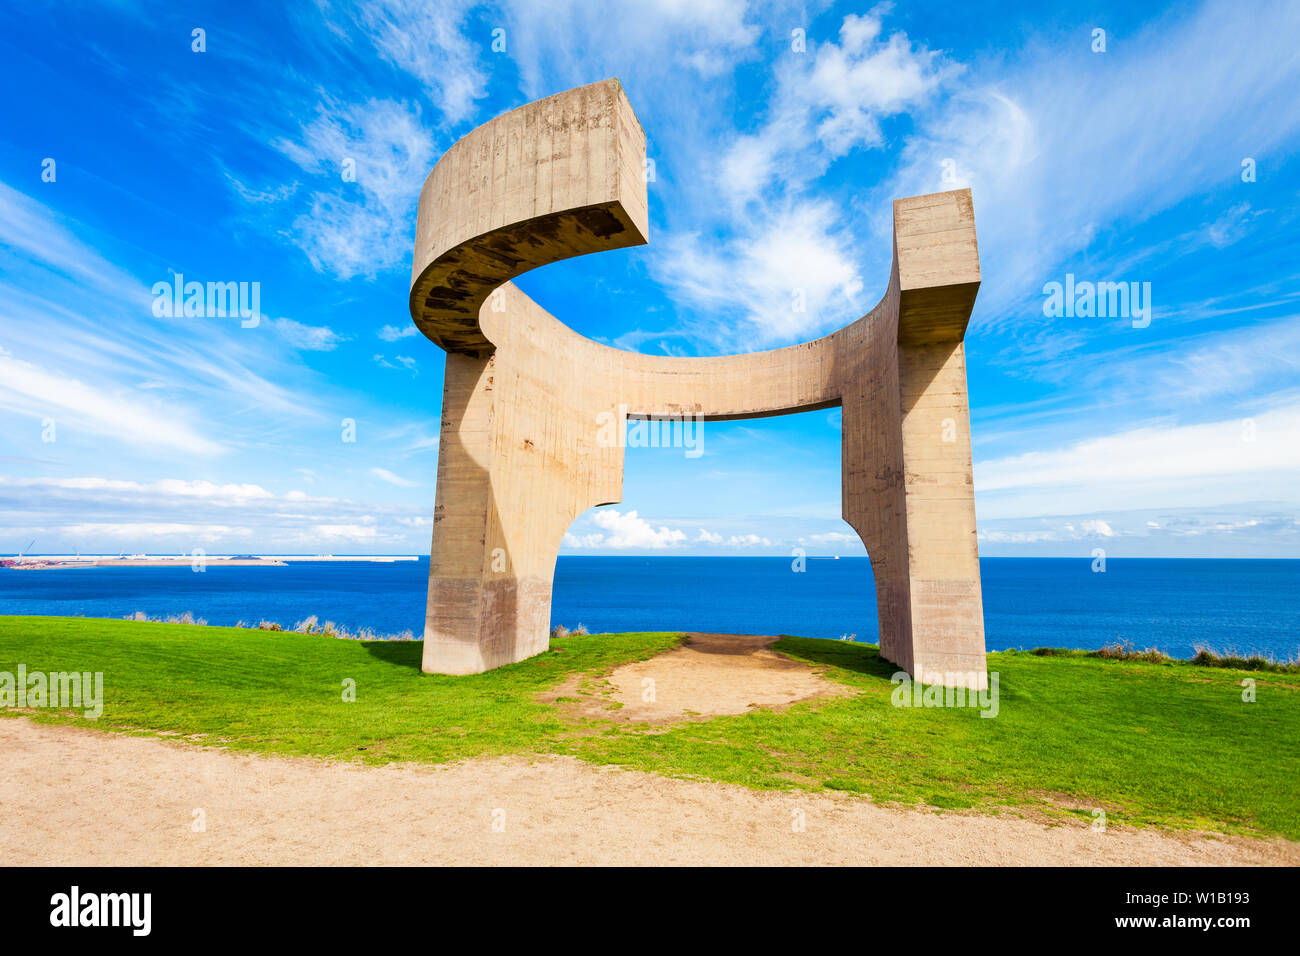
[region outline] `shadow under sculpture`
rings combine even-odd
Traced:
[[[648,242],[644,134],[618,81],[610,78],[511,110],[463,137],[439,160],[420,191],[410,311],[418,330],[447,352],[423,662],[426,673],[472,674],[528,658],[548,648],[552,583],[561,538],[581,512],[621,500],[624,451],[607,426],[620,436],[627,418],[741,419],[842,406],[842,514],[866,545],[876,582],[881,654],[920,681],[987,688],[963,338],[980,280],[971,194],[960,190],[894,201],[893,267],[885,296],[867,315],[828,336],[794,347],[722,357],[650,356],[609,348],[580,336],[540,307],[508,280],[533,268],[578,255]]]

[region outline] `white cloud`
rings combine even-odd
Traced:
[[[1027,529],[980,528],[977,535],[980,541],[992,544],[1033,544],[1074,542],[1100,538],[1113,538],[1134,532],[1119,532],[1113,529],[1108,521],[1093,518],[1079,520],[1077,525],[1072,521],[1061,521],[1057,519],[1037,519],[1040,524],[1045,523],[1050,527]]]
[[[84,523],[65,526],[64,531],[74,537],[93,536],[105,539],[139,540],[144,539],[181,539],[185,542],[212,543],[228,537],[246,537],[253,533],[252,528],[223,525],[207,525],[183,523],[131,522],[127,523]]]
[[[269,321],[251,330],[224,318],[164,318],[153,315],[148,282],[139,281],[104,259],[100,251],[118,241],[77,223],[69,229],[56,212],[0,184],[0,290],[6,305],[0,320],[0,411],[0,424],[12,455],[44,460],[53,451],[95,461],[110,460],[124,469],[139,461],[169,462],[177,457],[235,455],[266,438],[267,429],[320,425],[329,395]],[[51,419],[58,435],[51,448],[41,422]],[[155,260],[150,279],[170,279],[169,271]],[[234,281],[243,275],[207,276]]]
[[[413,324],[407,324],[402,326],[384,325],[377,333],[378,337],[387,342],[392,342],[417,335],[418,331],[417,327]]]
[[[938,65],[936,54],[914,47],[903,32],[893,33],[885,43],[878,42],[883,27],[878,13],[862,16],[848,15],[840,30],[840,45],[826,44],[819,46],[812,73],[803,80],[802,96],[817,116],[817,136],[836,157],[859,145],[874,146],[884,141],[879,126],[879,117],[893,115],[927,99],[949,72]]]
[[[1082,531],[1087,534],[1092,534],[1104,537],[1114,537],[1116,533],[1111,528],[1108,522],[1098,519],[1094,519],[1081,522]]]
[[[663,85],[679,81],[687,89],[700,89],[699,77],[712,78],[728,72],[753,50],[762,32],[757,25],[746,22],[747,4],[742,0],[666,0],[621,4],[613,16],[606,0],[521,0],[504,7],[507,18],[507,53],[518,65],[523,87],[531,99],[608,76],[619,76],[632,90],[652,81]]]
[[[1232,506],[1136,510],[1109,513],[1105,519],[1094,516],[1007,518],[981,521],[978,535],[983,554],[1022,554],[1090,557],[1092,548],[1103,541],[1110,556],[1205,556],[1207,552],[1222,556],[1241,557],[1293,556],[1300,541],[1300,524],[1292,506],[1259,503]],[[1198,543],[1206,539],[1214,539],[1211,545]]]
[[[449,124],[459,122],[471,114],[478,99],[486,94],[487,75],[477,62],[479,52],[487,49],[487,38],[471,40],[465,21],[472,4],[463,0],[440,0],[436,4],[424,0],[374,0],[359,4],[354,14],[379,53],[397,67],[422,81]]]
[[[394,356],[394,360],[397,364],[388,360],[383,354],[375,354],[372,359],[382,367],[394,369],[401,368],[414,374],[418,374],[418,362],[412,357],[399,355]]]
[[[980,541],[992,543],[1026,544],[1063,541],[1065,537],[1062,532],[1046,530],[1042,531],[1008,531],[979,529],[977,536]]]
[[[149,485],[139,486],[134,483],[121,483],[138,487],[151,493],[200,498],[236,504],[240,504],[253,499],[266,499],[274,496],[270,492],[258,485],[245,483],[236,484],[232,483],[222,484],[199,480],[163,479]],[[102,481],[102,479],[79,479],[87,483]]]
[[[380,537],[378,529],[370,525],[347,524],[317,524],[312,527],[312,533],[319,538],[328,539],[338,539],[354,541],[373,541]]]
[[[587,548],[591,549],[598,548],[604,543],[604,535],[600,533],[592,533],[580,535],[576,535],[567,531],[563,538],[563,542],[564,546],[574,548]]]
[[[1300,493],[1300,404],[1275,408],[1248,419],[1241,418],[1185,425],[1160,424],[1077,441],[1051,450],[1030,452],[974,463],[975,486],[982,514],[995,516],[1084,513],[1106,507],[1126,509],[1268,499],[1296,501]]]
[[[1242,18],[1233,4],[1208,1],[1180,18],[1160,17],[1128,36],[1112,35],[1107,54],[1095,54],[1073,34],[1055,36],[1019,57],[968,71],[966,84],[918,121],[899,172],[876,189],[871,203],[882,208],[888,199],[970,184],[975,198],[982,260],[998,267],[986,270],[975,323],[1009,329],[1024,316],[1014,303],[1036,295],[1046,280],[1061,278],[1062,266],[1106,233],[1118,236],[1190,197],[1230,189],[1239,170],[1222,156],[1225,143],[1242,144],[1241,155],[1265,156],[1300,131],[1300,114],[1292,108],[1300,71],[1290,38],[1300,31],[1300,8],[1288,3],[1263,3],[1251,18]],[[1205,232],[1210,243],[1232,242],[1248,213],[1238,200]],[[961,181],[948,184],[942,179],[944,159],[954,159]],[[1224,56],[1223,50],[1252,50],[1248,58]],[[1106,268],[1105,257],[1092,253],[1093,268]],[[878,230],[886,236],[888,223],[882,216]]]
[[[393,485],[406,488],[416,487],[418,483],[401,477],[386,469],[379,467],[372,467],[370,470],[371,473],[382,480]]]
[[[374,100],[352,105],[325,100],[314,119],[302,126],[300,140],[277,138],[271,144],[301,168],[322,178],[322,186],[308,198],[309,209],[294,222],[290,235],[297,241],[316,269],[346,279],[356,275],[373,276],[379,271],[410,264],[410,230],[421,185],[435,162],[435,138],[423,124],[419,108],[388,100]],[[345,167],[356,179],[344,180]]]
[[[286,318],[270,319],[269,324],[286,342],[296,348],[309,351],[332,351],[346,339],[327,326],[310,326]]]
[[[647,521],[639,517],[636,510],[621,513],[612,509],[595,511],[591,516],[591,522],[608,534],[602,546],[614,549],[660,549],[674,546],[686,542],[687,536],[683,531],[662,526],[655,528]]]
[[[107,391],[5,354],[0,354],[0,405],[28,414],[39,420],[52,419],[57,427],[60,419],[140,445],[164,447],[191,454],[211,456],[224,450],[220,444],[203,436],[185,422],[184,413],[159,401],[144,402]]]
[[[1250,203],[1242,202],[1232,206],[1205,228],[1206,236],[1210,243],[1217,248],[1224,248],[1238,241],[1246,232],[1249,221],[1260,214],[1252,211]]]
[[[832,41],[818,43],[810,55],[787,57],[780,61],[777,85],[768,114],[757,132],[738,137],[723,158],[719,186],[738,203],[759,200],[766,189],[803,183],[821,174],[832,161],[856,149],[884,146],[880,120],[911,110],[928,101],[957,70],[932,52],[914,44],[900,31],[883,40],[882,11],[878,9],[864,16],[848,15],[842,22],[838,44]]]
[[[127,480],[96,477],[54,478],[46,477],[28,478],[0,475],[0,488],[8,487],[37,490],[45,494],[67,492],[116,498],[135,497],[143,501],[158,501],[171,498],[188,499],[202,499],[205,504],[217,506],[243,506],[251,502],[274,499],[274,494],[259,485],[246,483],[232,483],[220,484],[203,480],[163,479],[147,483]],[[324,502],[332,499],[312,499]]]
[[[696,538],[692,539],[693,543],[711,546],[734,548],[769,547],[772,543],[769,538],[753,533],[726,536],[700,528]]]
[[[749,340],[747,344],[758,345],[801,338],[866,311],[858,297],[864,287],[853,260],[845,251],[849,242],[840,234],[834,205],[825,202],[794,205],[782,210],[771,210],[750,235],[722,244],[689,233],[669,237],[655,271],[661,283],[671,288],[675,297],[711,314],[708,325],[712,335],[734,342],[737,336]],[[740,325],[717,322],[724,315]]]
[[[827,532],[808,535],[800,538],[800,543],[825,544],[852,545],[861,546],[861,540],[855,533],[835,532]]]
[[[864,288],[858,251],[862,246],[860,225],[842,219],[839,203],[805,199],[803,187],[849,151],[883,146],[880,119],[910,110],[928,101],[954,69],[898,32],[884,40],[879,9],[865,16],[850,15],[843,21],[838,42],[818,42],[808,55],[789,55],[778,60],[776,88],[769,109],[755,133],[727,132],[715,187],[730,202],[729,219],[695,231],[681,230],[669,236],[651,256],[654,275],[678,300],[709,316],[691,326],[695,334],[729,351],[802,340],[861,316],[872,303],[859,299]]]
[[[0,250],[19,252],[29,259],[79,282],[88,284],[120,300],[137,300],[142,303],[149,301],[148,290],[137,279],[107,260],[45,206],[5,184],[0,182]]]
[[[1142,362],[1142,368],[1130,370],[1144,377],[1152,394],[1164,395],[1177,402],[1198,401],[1232,395],[1258,394],[1262,386],[1294,380],[1300,369],[1300,315],[1291,315],[1272,323],[1258,324],[1194,340],[1190,348],[1171,354],[1166,349],[1167,363],[1164,368],[1154,369],[1152,361]]]
[[[419,553],[426,550],[428,515],[423,508],[386,502],[376,505],[329,497],[311,496],[296,490],[277,495],[257,484],[175,479],[141,482],[101,477],[33,478],[0,475],[0,538],[36,538],[44,553],[116,551],[119,547],[136,551],[181,550],[225,542],[228,547],[264,553],[330,549],[344,540],[383,544],[389,553]]]

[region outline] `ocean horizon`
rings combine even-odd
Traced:
[[[1188,659],[1199,647],[1291,659],[1300,649],[1300,559],[1108,558],[1105,572],[1093,571],[1091,558],[981,558],[987,650],[1049,646],[1094,649],[1121,641]],[[612,556],[560,556],[555,573],[551,625],[586,626],[591,632],[664,631],[782,634],[877,642],[876,601],[869,562],[865,557],[807,558],[804,572],[795,572],[788,557]],[[365,627],[384,635],[423,631],[429,559],[378,564],[338,554],[336,562],[262,567],[210,567],[198,574],[186,563],[170,567],[102,567],[33,571],[0,570],[0,613],[120,618],[141,612],[152,618],[191,613],[215,626],[271,620],[288,628],[311,614],[355,631]]]

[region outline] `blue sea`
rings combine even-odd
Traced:
[[[1048,645],[1092,649],[1120,640],[1181,657],[1191,657],[1197,645],[1290,658],[1300,650],[1300,560],[1108,559],[1104,573],[1093,573],[1089,558],[986,558],[981,561],[987,643],[989,650]],[[867,558],[808,559],[805,572],[794,573],[789,558],[623,557],[562,557],[556,569],[552,622],[572,628],[581,623],[593,632],[664,630],[789,634],[832,639],[853,633],[858,641],[876,642],[875,595]],[[268,619],[288,626],[312,614],[355,630],[366,626],[380,633],[422,632],[429,561],[383,564],[357,562],[207,569],[138,567],[37,571],[0,570],[0,614],[70,615],[120,618],[141,610],[153,618],[190,612],[214,625]]]

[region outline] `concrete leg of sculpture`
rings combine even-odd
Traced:
[[[963,340],[980,280],[973,211],[969,192],[960,191],[895,201],[895,252],[900,286],[897,365],[912,651],[909,670],[919,681],[984,689],[988,685],[974,503],[968,403]]]
[[[922,681],[983,689],[987,686],[982,609],[974,509],[963,347],[957,344],[899,349],[898,367],[881,375],[870,392],[845,395],[842,424],[843,516],[866,544],[876,587],[881,655]]]
[[[551,521],[541,504],[521,502],[540,463],[511,455],[516,424],[514,412],[495,385],[500,357],[448,353],[422,670],[450,674],[476,673],[542,653],[548,645],[551,588],[559,534],[567,523],[567,515]],[[544,543],[549,536],[555,540],[549,552]]]
[[[485,305],[479,320],[495,344],[489,356],[448,352],[422,669],[427,672],[454,674],[476,673],[533,656],[548,648],[552,585],[560,541],[574,518],[589,507],[616,502],[621,495],[623,455],[618,443],[604,440],[601,411],[614,415],[616,387],[605,381],[591,388],[592,367],[564,359],[564,343],[553,338],[560,325],[511,284],[505,284],[494,305]]]
[[[963,344],[956,343],[899,350],[912,658],[910,672],[924,682],[983,689],[987,687],[984,632],[976,532]]]
[[[898,433],[878,428],[879,417],[897,420],[896,410],[878,396],[846,395],[842,411],[842,513],[845,521],[857,531],[867,550],[876,591],[880,655],[911,673],[913,657],[907,529],[900,442],[889,439]]]

